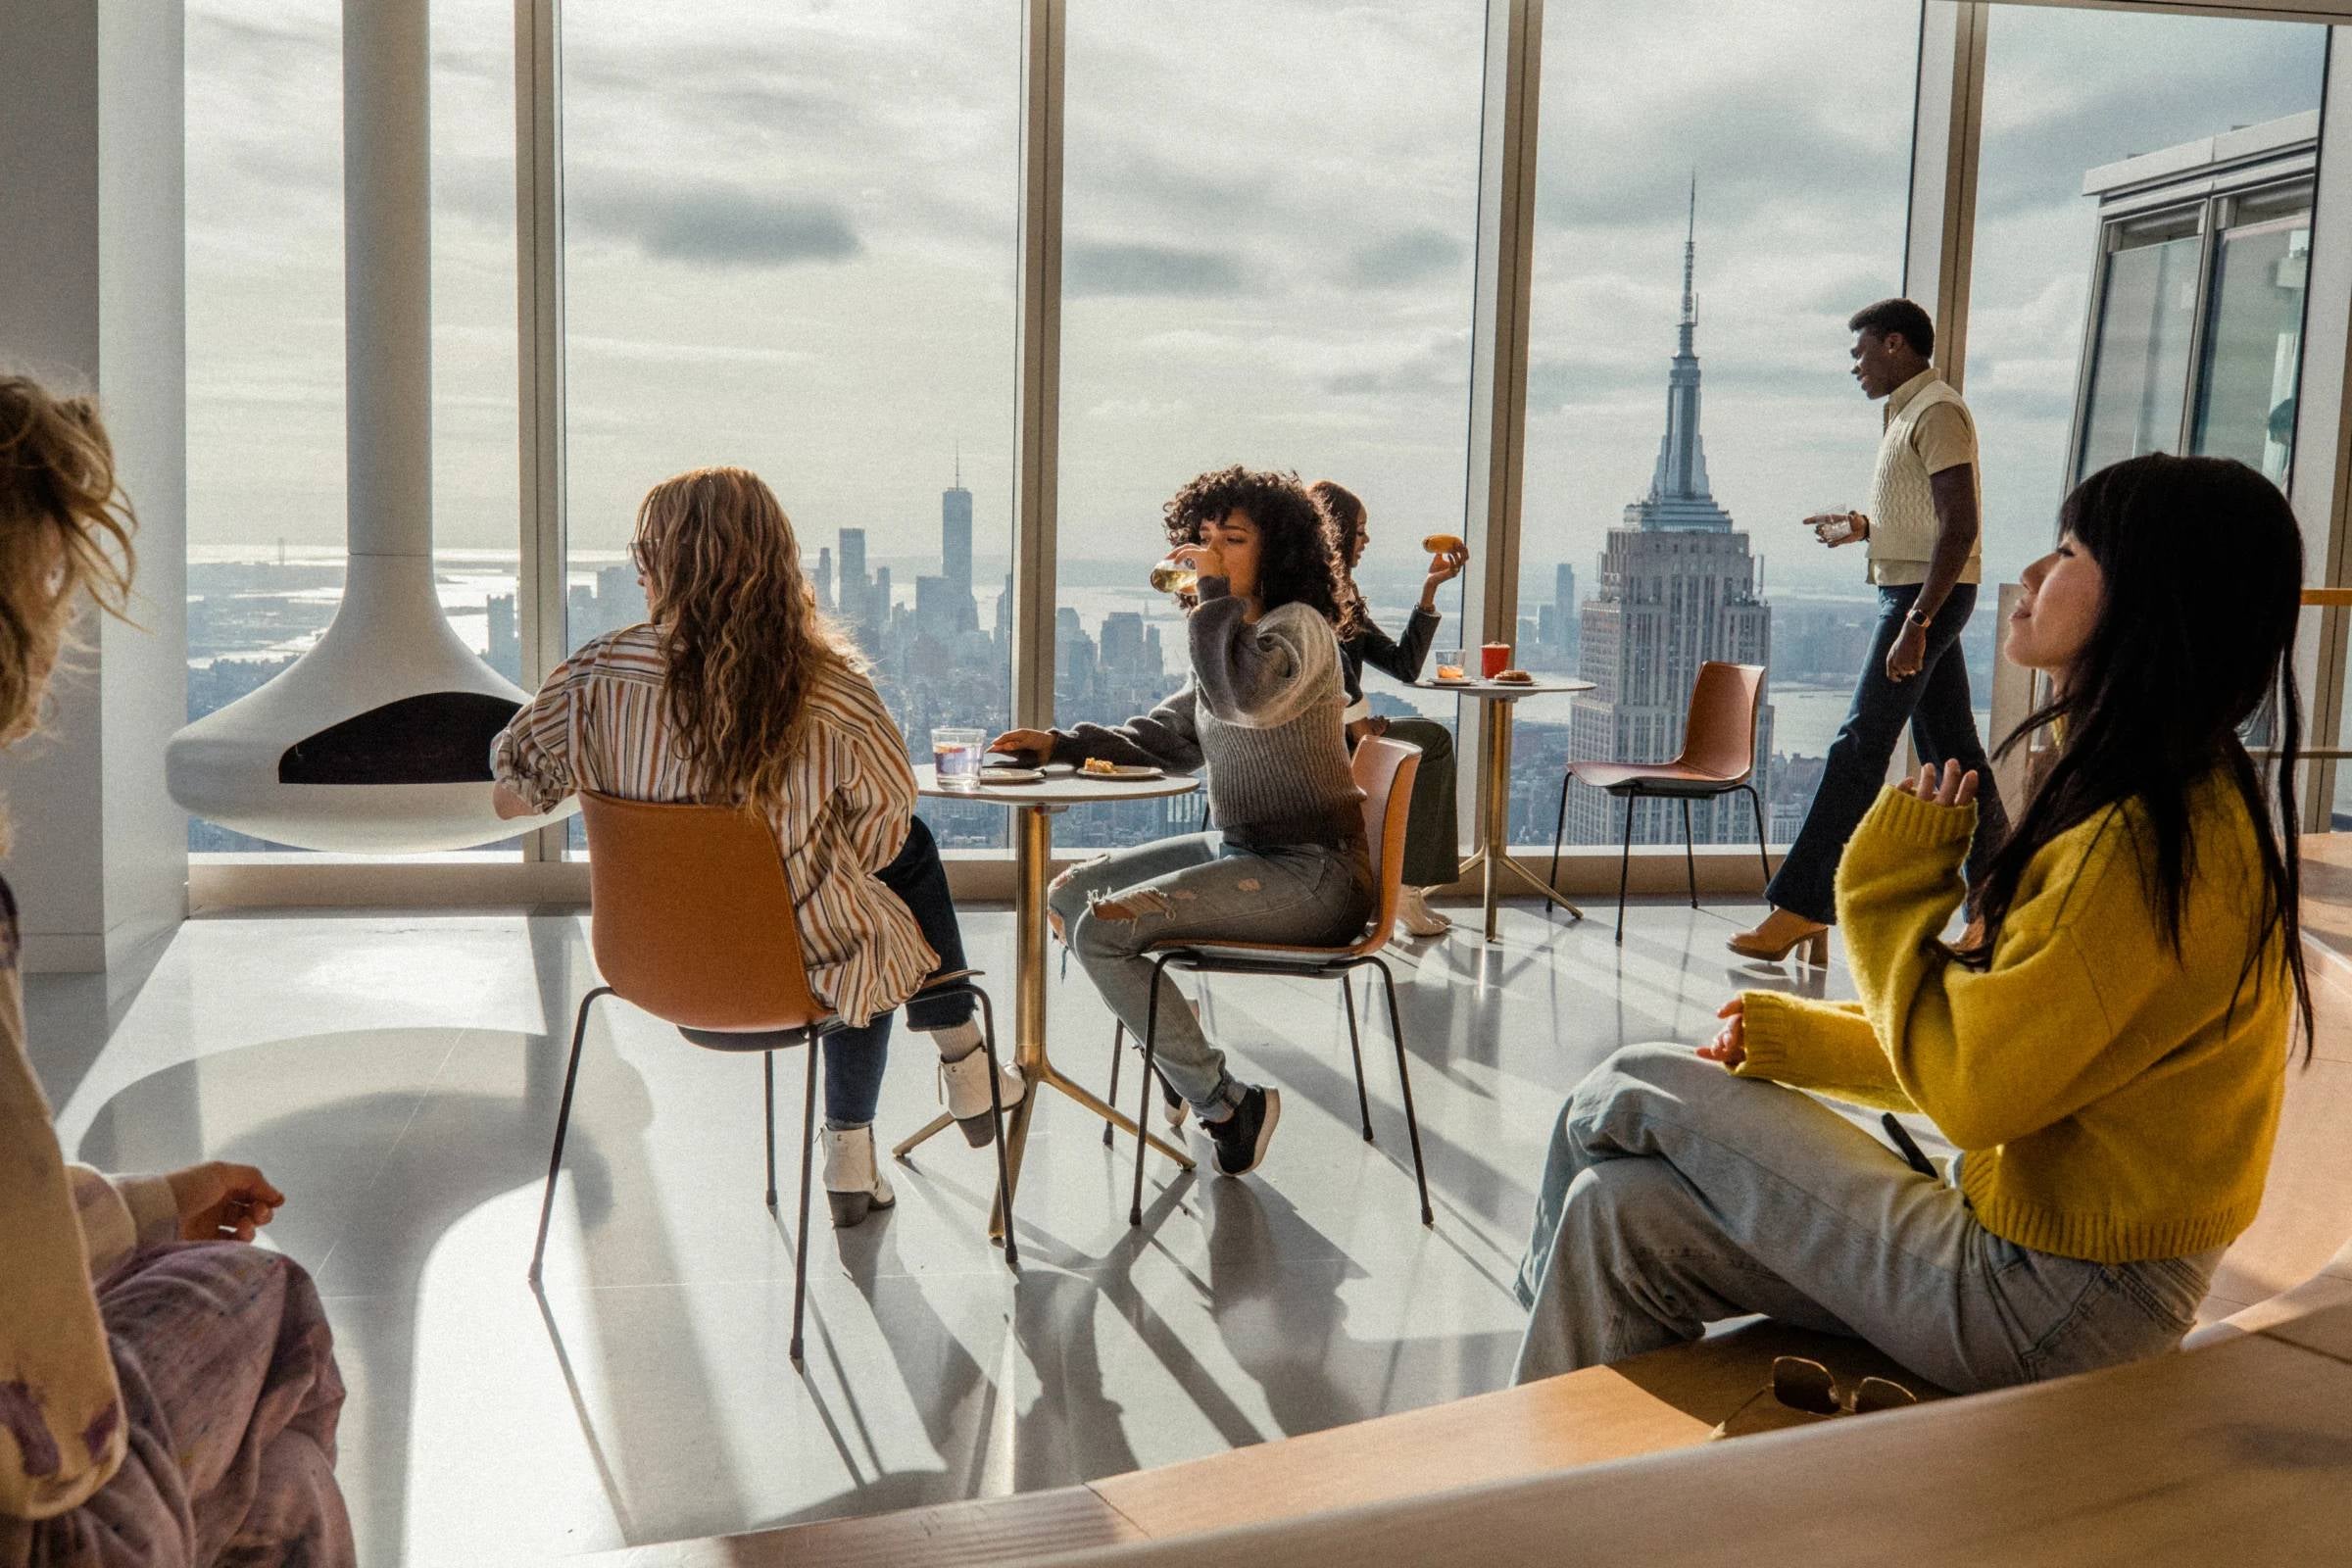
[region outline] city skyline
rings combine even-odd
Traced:
[[[764,471],[813,537],[847,524],[908,539],[927,532],[931,466],[963,459],[979,559],[1003,558],[1010,513],[1011,170],[1017,87],[1010,11],[940,5],[853,14],[736,4],[703,8],[690,26],[612,5],[581,4],[565,20],[572,530],[582,549],[615,548],[646,486],[694,462],[740,461]],[[1312,5],[1212,6],[1109,34],[1074,16],[1062,486],[1064,554],[1110,562],[1106,538],[1150,535],[1159,500],[1192,471],[1235,460],[1332,473],[1373,506],[1376,562],[1400,570],[1404,544],[1460,517],[1479,59],[1469,7],[1429,3],[1335,15]],[[1644,8],[1552,7],[1548,20],[1592,47],[1545,51],[1524,570],[1595,561],[1653,430],[1643,321],[1673,296],[1642,259],[1670,234],[1690,168],[1727,195],[1712,301],[1716,457],[1740,477],[1725,498],[1760,531],[1772,593],[1858,587],[1844,561],[1798,549],[1793,519],[1863,483],[1874,415],[1843,378],[1843,314],[1898,282],[1909,117],[1847,112],[1807,85],[1824,58],[1870,58],[1901,77],[1917,41],[1904,7],[1838,0],[1726,30],[1694,0]],[[193,0],[188,34],[191,539],[331,544],[342,532],[339,25],[332,10]],[[1993,19],[1968,383],[1986,439],[1987,569],[2008,577],[2048,536],[2093,236],[2081,171],[2119,156],[2317,103],[2319,28],[2183,18],[2003,11]],[[512,9],[486,0],[436,0],[434,87],[436,528],[450,547],[504,547],[516,523]],[[1244,84],[1337,50],[1355,66],[1311,107],[1242,90],[1226,136],[1182,138],[1186,50],[1210,38]],[[864,85],[874,60],[912,52],[939,87],[888,114]],[[2206,64],[2196,95],[2171,90],[2168,64],[2190,53]],[[1601,59],[1671,64],[1603,83],[1588,74]],[[2075,71],[2095,30],[2101,73]],[[1301,233],[1328,266],[1297,265]],[[761,137],[727,134],[757,109]]]

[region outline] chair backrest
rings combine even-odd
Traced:
[[[1383,737],[1368,737],[1357,744],[1351,762],[1352,779],[1364,795],[1362,808],[1377,895],[1376,913],[1360,951],[1375,951],[1386,942],[1395,921],[1400,893],[1402,860],[1412,792],[1422,755],[1418,746]]]
[[[771,826],[761,814],[730,807],[635,802],[583,790],[580,803],[590,850],[592,950],[605,980],[621,998],[681,1028],[735,1033],[803,1028],[830,1014],[809,990],[791,893]]]
[[[1702,664],[1690,696],[1680,763],[1730,784],[1745,780],[1753,770],[1758,717],[1765,667],[1709,661]]]

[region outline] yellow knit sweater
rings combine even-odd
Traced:
[[[1767,991],[1744,994],[1745,1059],[1738,1071],[1862,1104],[1925,1113],[1963,1151],[1962,1189],[1986,1229],[2022,1247],[2105,1263],[2191,1254],[2228,1244],[2253,1220],[2261,1199],[2282,1095],[2292,991],[2277,935],[2249,973],[2245,966],[2263,890],[2254,827],[2232,786],[2217,774],[2192,795],[2193,870],[2177,956],[2143,889],[2134,843],[2135,805],[2108,810],[2052,841],[2030,864],[1985,971],[1972,971],[1942,958],[1933,948],[1964,895],[1959,873],[1977,814],[1886,790],[1844,851],[1836,895],[1860,1002],[1830,1004]]]

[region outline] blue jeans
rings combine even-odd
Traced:
[[[1674,1044],[1621,1049],[1580,1083],[1556,1124],[1517,1295],[1533,1310],[1514,1377],[1522,1382],[1694,1340],[1707,1322],[1760,1312],[1816,1331],[1862,1338],[1924,1378],[1954,1392],[1972,1392],[2121,1364],[2174,1348],[2190,1326],[2221,1252],[2109,1265],[2026,1249],[1985,1231],[1956,1186],[1914,1170],[1888,1147],[1810,1097],[1778,1085],[1740,1078]]]
[[[1052,887],[1049,902],[1071,950],[1111,1009],[1137,1041],[1145,1040],[1154,965],[1148,951],[1158,943],[1184,939],[1333,945],[1356,940],[1373,911],[1376,897],[1363,846],[1237,846],[1212,831],[1120,851],[1068,870]],[[1153,1063],[1173,1088],[1210,1120],[1222,1119],[1241,1095],[1182,996],[1170,982],[1160,986]],[[1100,912],[1106,903],[1125,909],[1124,917]]]
[[[1979,773],[1979,821],[1965,869],[1970,888],[1979,886],[1993,855],[2007,835],[2008,823],[1983,742],[1976,729],[1965,660],[1957,641],[1977,599],[1976,585],[1955,585],[1930,628],[1921,672],[1903,682],[1888,680],[1885,666],[1920,586],[1881,587],[1879,624],[1855,689],[1848,714],[1831,747],[1820,783],[1799,834],[1766,891],[1769,904],[1814,921],[1835,921],[1835,876],[1843,848],[1878,796],[1906,723],[1922,761],[1941,765],[1947,759]]]
[[[938,974],[966,968],[960,932],[935,840],[921,817],[914,817],[901,853],[875,876],[906,904],[939,961]],[[824,1049],[824,1086],[827,1125],[837,1128],[868,1125],[876,1114],[894,1014],[884,1011],[859,1028],[842,1030],[825,1038]],[[978,1004],[967,994],[912,1001],[906,1007],[909,1028],[926,1032],[942,1030],[970,1019]]]

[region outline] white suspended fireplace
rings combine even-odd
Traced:
[[[267,685],[179,731],[166,753],[171,795],[193,813],[251,836],[321,852],[403,853],[457,849],[491,842],[553,818],[500,822],[490,807],[490,743],[524,698],[460,639],[438,604],[432,561],[428,0],[343,0],[348,538],[349,556],[341,607],[320,641]]]

